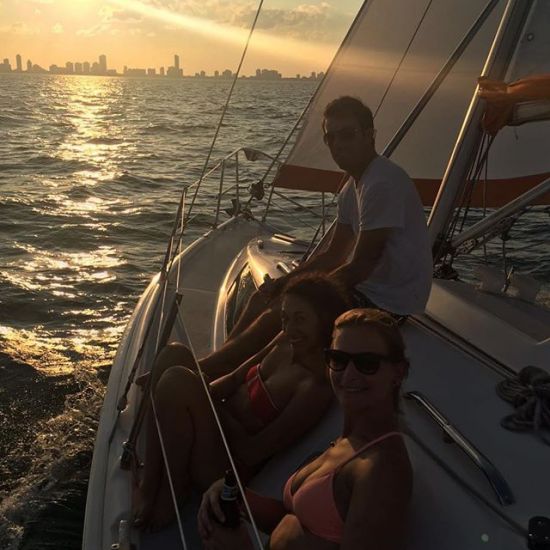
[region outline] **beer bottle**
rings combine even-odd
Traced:
[[[225,517],[224,526],[230,528],[236,528],[240,523],[240,510],[238,501],[239,491],[235,475],[232,469],[228,469],[225,473],[224,485],[220,497],[220,506]]]

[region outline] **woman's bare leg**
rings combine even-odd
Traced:
[[[176,495],[180,499],[185,496],[192,482],[202,489],[222,475],[227,463],[216,424],[201,382],[195,374],[188,369],[179,367],[174,367],[165,371],[158,382],[155,393],[155,407],[170,470],[171,478]],[[145,514],[142,520],[150,529],[158,529],[175,519],[175,509],[165,468],[158,436],[155,424],[153,437],[148,438],[147,447],[145,472],[141,489],[142,495],[149,497],[148,505],[142,507]],[[147,461],[150,461],[151,469],[147,469]]]
[[[232,337],[228,340],[217,350],[199,361],[201,366],[209,376],[213,380],[231,372],[245,361],[257,353],[273,339],[281,329],[280,310],[280,300],[277,300],[245,329],[241,333],[232,332]]]
[[[190,349],[185,345],[179,342],[171,342],[164,347],[157,356],[152,369],[147,373],[141,376],[136,379],[136,384],[143,387],[147,384],[150,376],[152,376],[151,387],[154,390],[159,379],[166,370],[174,366],[184,366],[196,371],[197,369],[195,359]]]

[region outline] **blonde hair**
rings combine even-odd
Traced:
[[[406,347],[401,332],[395,319],[388,312],[373,308],[356,308],[345,312],[337,318],[334,324],[333,337],[336,330],[340,330],[349,327],[373,327],[383,339],[388,348],[388,356],[390,361],[396,363],[400,363],[404,365],[404,376],[406,377],[408,373],[410,365],[406,355]],[[394,404],[398,410],[400,387],[399,385],[394,392]]]

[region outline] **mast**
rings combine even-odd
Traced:
[[[470,105],[445,172],[442,182],[428,221],[429,234],[432,247],[443,239],[456,203],[456,199],[465,184],[465,180],[473,160],[473,153],[478,149],[482,136],[480,121],[483,114],[484,106],[478,98],[478,87],[476,86]],[[535,0],[509,0],[505,10],[483,70],[482,75],[495,80],[502,80],[505,76],[507,69],[516,49],[519,38],[529,13]]]

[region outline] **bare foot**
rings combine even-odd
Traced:
[[[152,532],[156,532],[172,523],[176,518],[176,510],[175,505],[166,476],[163,476],[163,480],[160,488],[158,492],[154,507],[149,517],[148,530]]]
[[[132,502],[132,506],[134,526],[140,529],[148,530],[156,503],[158,490],[151,491],[146,489],[142,482],[133,487]]]

